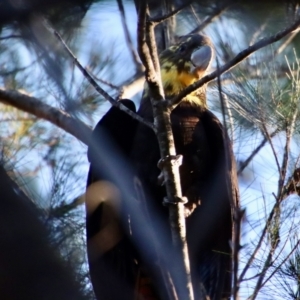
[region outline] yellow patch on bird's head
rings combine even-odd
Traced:
[[[207,37],[197,34],[189,35],[181,38],[179,43],[167,49],[160,54],[161,77],[166,97],[175,96],[190,85],[201,79],[205,74],[212,60],[213,54],[213,50],[211,42]],[[205,93],[203,93],[203,87],[200,91],[196,91],[187,96],[183,101],[197,102],[197,104],[201,103],[205,104]],[[201,96],[202,99],[198,98]]]

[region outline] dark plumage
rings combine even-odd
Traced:
[[[92,142],[88,150],[88,158],[90,162],[90,168],[87,181],[86,202],[86,220],[87,248],[91,279],[97,299],[103,299],[107,300],[118,299],[130,300],[133,299],[133,287],[136,275],[132,245],[126,237],[128,233],[128,227],[122,225],[122,219],[125,215],[124,210],[124,198],[120,197],[119,184],[117,176],[124,174],[127,167],[126,162],[129,158],[135,130],[137,124],[135,120],[128,115],[117,108],[112,107],[104,117],[99,122],[93,131]],[[123,105],[135,112],[135,106],[133,102],[129,100],[122,100]]]
[[[186,211],[187,239],[190,257],[195,300],[204,294],[212,300],[218,300],[222,298],[229,298],[231,291],[231,249],[229,245],[232,238],[232,216],[233,206],[238,206],[238,191],[234,161],[230,142],[219,120],[207,109],[206,100],[206,87],[205,86],[187,96],[183,100],[171,113],[171,120],[177,154],[183,154],[183,163],[180,169],[180,173],[183,195],[187,197]],[[162,201],[166,194],[165,187],[158,184],[158,178],[160,174],[157,164],[160,158],[160,153],[156,136],[152,130],[144,125],[133,121],[133,126],[128,131],[122,124],[119,128],[129,140],[125,147],[119,139],[113,134],[115,141],[131,165],[144,190],[145,197],[140,199],[146,209],[147,221],[155,234],[165,237],[162,244],[167,245],[171,244],[171,236],[168,221],[168,209],[162,205]],[[162,52],[160,59],[162,80],[167,99],[177,95],[180,91],[204,76],[213,57],[213,48],[209,39],[201,35],[184,36],[179,43]],[[122,233],[123,239],[118,245],[125,241],[130,253],[126,261],[130,263],[135,257],[139,262],[131,278],[136,278],[136,271],[142,265],[148,270],[152,268],[151,264],[140,259],[141,254],[133,250],[124,226]],[[153,121],[152,109],[146,85],[138,114],[151,122]],[[148,238],[140,233],[139,225],[133,213],[130,226],[132,236],[137,235],[139,239]],[[111,120],[114,126],[113,108],[97,125],[113,133],[104,118]],[[94,277],[93,282],[102,280]],[[164,291],[159,296],[164,299]],[[93,170],[93,159],[90,166]],[[150,240],[149,248],[153,247]],[[112,248],[106,253],[112,253]],[[131,214],[130,208],[126,213]]]

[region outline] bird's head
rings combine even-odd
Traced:
[[[188,86],[201,79],[206,73],[212,61],[214,54],[213,46],[209,38],[203,35],[197,34],[192,34],[181,37],[178,43],[170,47],[162,52],[159,57],[160,61],[162,82],[163,84],[165,95],[168,98],[176,95]],[[206,105],[205,96],[205,88],[188,95],[184,100],[187,101],[199,104],[199,98],[204,105]]]

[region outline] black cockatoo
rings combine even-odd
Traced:
[[[100,121],[93,132],[93,145],[89,146],[88,156],[91,165],[87,185],[87,236],[88,254],[92,281],[96,295],[99,300],[126,299],[165,299],[167,294],[161,284],[159,274],[143,254],[148,251],[147,257],[154,257],[165,251],[163,245],[171,244],[171,237],[168,221],[168,209],[161,204],[166,194],[157,164],[160,159],[160,151],[155,133],[148,127],[136,121],[124,112],[112,107]],[[195,299],[207,299],[214,300],[227,299],[231,296],[232,276],[232,250],[230,245],[233,229],[233,211],[238,205],[238,187],[235,166],[231,144],[222,125],[215,115],[208,110],[206,102],[206,85],[184,98],[171,114],[171,121],[177,154],[183,155],[183,162],[180,168],[180,175],[183,195],[189,200],[185,206],[187,237]],[[178,43],[163,51],[160,55],[161,76],[166,99],[170,99],[178,94],[184,89],[204,76],[213,58],[213,47],[209,38],[198,34],[183,36]],[[148,121],[153,123],[153,115],[147,85],[145,85],[142,101],[137,113]],[[146,222],[151,229],[153,234],[161,237],[161,247],[151,246],[151,234],[147,235],[142,229]],[[144,225],[138,222],[139,212],[132,209],[134,200],[145,215]],[[122,100],[124,105],[135,112],[135,105],[129,100]],[[146,240],[144,247],[139,247],[137,242]]]

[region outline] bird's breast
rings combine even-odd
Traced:
[[[204,178],[211,163],[211,152],[206,130],[201,119],[201,112],[193,109],[183,109],[179,107],[179,109],[175,109],[172,114],[171,117],[172,126],[176,149],[176,153],[183,155],[183,163],[181,167],[181,176],[183,182],[183,178],[191,179],[191,177]]]

